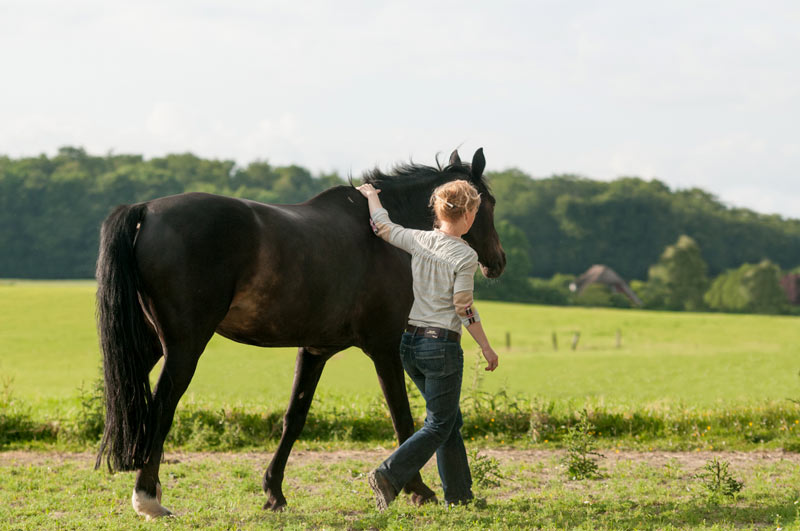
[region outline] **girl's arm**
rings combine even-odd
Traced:
[[[484,331],[477,311],[473,306],[473,296],[472,289],[468,289],[459,291],[454,294],[454,304],[456,312],[466,329],[481,348],[482,353],[487,362],[486,371],[493,371],[498,366],[498,356],[492,348]],[[465,277],[465,273],[474,272],[474,268],[467,268],[457,278],[457,282]],[[472,277],[468,277],[468,281],[472,281]]]
[[[483,355],[487,362],[486,371],[494,371],[498,365],[498,357],[497,355],[490,345],[480,321],[476,321],[468,326],[467,330],[480,347]]]
[[[371,215],[376,211],[383,208],[378,195],[380,192],[380,190],[374,188],[374,186],[370,184],[364,184],[355,188],[368,200],[368,204],[370,215]]]
[[[387,211],[383,207],[378,196],[381,191],[376,189],[370,184],[364,184],[356,188],[367,199],[371,218],[374,224],[373,229],[378,236],[387,242],[413,255],[415,244],[415,234],[420,231],[406,228],[392,222],[389,217]]]
[[[463,325],[478,344],[487,363],[485,370],[494,371],[498,364],[498,356],[490,345],[482,326],[479,315],[473,304],[474,276],[478,266],[477,257],[461,265],[455,276],[453,302],[457,314],[461,320]]]

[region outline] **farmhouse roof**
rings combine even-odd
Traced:
[[[641,306],[642,302],[639,298],[626,282],[612,269],[605,265],[599,264],[595,264],[577,278],[575,282],[571,287],[578,295],[591,284],[597,283],[606,285],[618,292],[623,294],[629,298],[634,304]]]

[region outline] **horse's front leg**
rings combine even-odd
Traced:
[[[323,350],[306,347],[300,347],[298,351],[293,387],[289,403],[284,418],[282,435],[277,449],[265,473],[263,481],[263,488],[267,496],[264,508],[275,511],[284,509],[286,505],[286,500],[282,492],[282,484],[285,469],[293,444],[299,436],[305,423],[316,388],[327,360],[340,349],[328,350]]]
[[[406,390],[404,372],[398,351],[398,347],[396,345],[387,348],[371,350],[370,354],[376,369],[377,375],[387,403],[399,444],[401,444],[414,434],[414,425]],[[404,486],[404,491],[411,495],[412,503],[419,505],[431,502],[436,503],[437,499],[435,494],[422,480],[419,472]]]

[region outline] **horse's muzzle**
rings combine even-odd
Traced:
[[[501,251],[499,258],[494,262],[486,265],[480,264],[481,271],[483,275],[487,278],[491,279],[499,277],[503,272],[506,266],[506,257],[505,252]]]

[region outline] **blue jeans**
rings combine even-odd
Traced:
[[[465,448],[461,434],[462,417],[459,405],[463,368],[463,351],[458,343],[442,339],[433,339],[404,333],[401,340],[400,353],[404,368],[419,389],[426,402],[426,417],[423,427],[406,440],[395,452],[377,468],[392,484],[398,492],[426,463],[435,452],[446,503],[466,502],[473,498],[471,487],[472,482]]]

